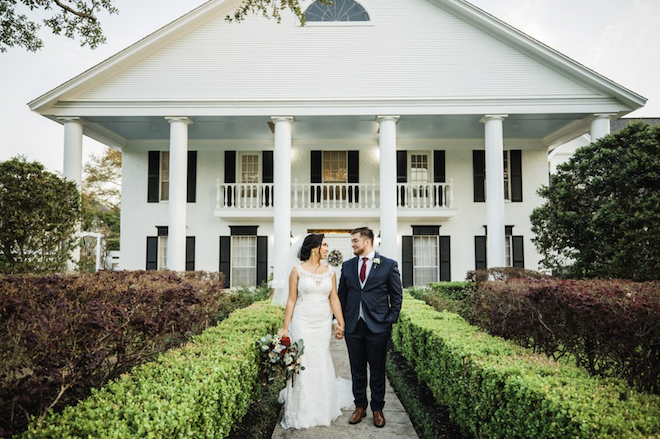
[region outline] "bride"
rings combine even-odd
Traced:
[[[338,323],[336,330],[337,338],[343,337],[344,321],[336,286],[336,280],[333,270],[322,262],[329,250],[323,234],[311,234],[304,239],[298,255],[299,263],[290,270],[288,288],[277,288],[272,303],[285,307],[285,316],[283,326],[277,335],[290,337],[292,343],[302,338],[305,345],[304,354],[300,357],[303,368],[293,381],[289,380],[280,394],[280,402],[284,402],[284,412],[281,422],[283,428],[301,429],[317,426],[328,426],[341,415],[341,409],[349,407],[353,402],[350,381],[336,377],[330,353],[330,346],[333,313]],[[297,248],[293,247],[290,251],[296,252]],[[284,264],[288,267],[294,264]]]

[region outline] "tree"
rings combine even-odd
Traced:
[[[52,273],[64,271],[70,258],[70,251],[76,242],[76,233],[80,218],[80,196],[75,184],[45,170],[44,166],[37,162],[27,162],[25,157],[17,157],[0,163],[0,273]]]
[[[5,52],[8,47],[18,46],[30,51],[36,51],[43,47],[43,41],[36,35],[41,26],[25,15],[17,12],[17,4],[21,4],[33,11],[38,10],[53,11],[53,15],[42,21],[56,35],[64,34],[68,38],[80,37],[82,46],[87,45],[93,49],[106,42],[97,14],[103,10],[115,15],[118,11],[112,4],[112,0],[0,0],[0,21],[2,25],[0,32],[0,52]]]
[[[82,230],[100,233],[104,236],[101,251],[103,258],[112,250],[119,250],[120,226],[120,203],[122,154],[118,151],[107,147],[103,155],[92,154],[84,167],[84,175],[82,195]],[[96,267],[95,238],[83,238],[80,261],[80,271],[94,271]]]
[[[87,45],[93,49],[106,42],[98,16],[98,12],[106,11],[111,14],[116,14],[120,11],[113,5],[113,0],[0,0],[0,52],[6,52],[7,48],[17,46],[35,52],[43,47],[43,41],[36,35],[41,26],[26,15],[16,12],[17,4],[22,5],[32,11],[38,10],[53,11],[53,15],[42,21],[56,35],[64,34],[68,38],[80,37],[82,46]],[[250,14],[255,14],[259,13],[268,18],[274,18],[281,22],[281,12],[288,9],[294,13],[304,26],[306,20],[298,0],[244,0],[231,16],[225,17],[229,21],[242,21]],[[331,4],[331,0],[320,0],[324,3]]]
[[[239,22],[243,20],[250,14],[260,14],[268,18],[275,18],[279,24],[281,20],[281,11],[288,9],[296,15],[304,27],[306,19],[299,0],[243,0],[240,6],[234,11],[233,15],[226,17],[227,21],[235,21]],[[328,6],[332,4],[332,0],[319,0]]]
[[[618,133],[608,136],[578,150],[570,161],[558,167],[558,173],[552,177],[550,186],[541,188],[538,193],[547,200],[544,205],[534,210],[531,216],[532,230],[536,235],[533,241],[543,257],[541,264],[557,274],[578,278],[623,278],[639,281],[660,279],[660,168],[660,126],[651,127],[647,124],[637,122],[630,124]]]

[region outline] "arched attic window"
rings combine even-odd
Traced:
[[[330,5],[317,1],[310,5],[305,14],[307,22],[341,22],[370,21],[369,16],[365,9],[360,4],[353,0],[332,0],[332,4]]]

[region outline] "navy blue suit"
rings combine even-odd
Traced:
[[[372,411],[381,411],[384,405],[385,385],[385,367],[387,348],[392,326],[398,319],[402,304],[402,295],[401,278],[396,261],[384,257],[377,254],[363,288],[358,278],[358,256],[343,263],[338,293],[345,322],[345,336],[349,354],[353,384],[353,391],[356,407],[366,408],[368,403],[366,394],[367,376],[367,364],[370,371],[371,405]],[[358,317],[361,303],[363,318]],[[375,259],[380,259],[379,263],[375,265]]]

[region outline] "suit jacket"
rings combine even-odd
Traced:
[[[396,261],[391,260],[376,253],[374,259],[379,258],[381,263],[373,265],[362,289],[358,275],[358,265],[359,258],[355,257],[343,263],[338,293],[342,308],[347,333],[351,333],[355,330],[359,316],[360,303],[362,303],[364,320],[371,332],[380,333],[387,331],[398,319],[402,304],[402,293],[401,278]]]

